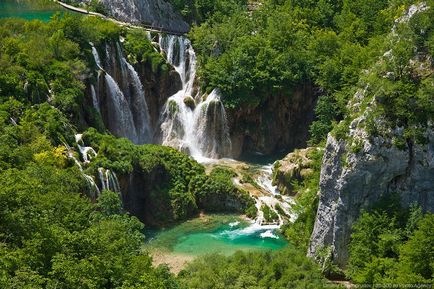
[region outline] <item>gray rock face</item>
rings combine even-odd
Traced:
[[[427,130],[428,143],[424,145],[408,142],[404,149],[400,149],[393,145],[391,140],[383,137],[369,138],[362,129],[351,130],[350,134],[353,140],[358,139],[363,146],[359,152],[355,153],[348,152],[347,144],[344,140],[338,141],[332,136],[328,137],[321,173],[320,184],[320,200],[315,224],[307,254],[314,257],[320,247],[331,246],[335,263],[344,268],[348,260],[348,246],[350,239],[352,224],[358,219],[361,209],[368,208],[377,202],[383,195],[391,193],[398,193],[401,199],[401,205],[407,207],[414,203],[419,204],[424,211],[434,212],[434,135],[432,124]],[[356,119],[353,123],[362,121]],[[399,133],[398,129],[393,133]]]
[[[309,84],[295,88],[291,95],[286,95],[282,94],[269,96],[266,101],[253,109],[246,106],[233,109],[227,109],[227,115],[231,138],[232,146],[232,157],[237,158],[243,153],[259,152],[265,154],[272,154],[283,150],[288,151],[298,148],[304,148],[309,137],[309,126],[314,119],[314,109],[318,95],[313,86]]]
[[[161,29],[168,32],[183,34],[188,32],[190,28],[189,26],[173,8],[170,4],[162,0],[101,0],[111,16],[121,21],[136,24],[145,24],[157,29]],[[81,0],[80,2],[87,2],[87,0]]]

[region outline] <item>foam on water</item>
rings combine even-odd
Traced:
[[[260,234],[261,238],[268,238],[279,239],[279,237],[272,232],[274,231],[268,230]]]

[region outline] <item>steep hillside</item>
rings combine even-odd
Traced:
[[[331,246],[333,261],[344,267],[348,260],[348,249],[352,226],[362,211],[369,209],[387,195],[396,194],[403,209],[417,204],[425,211],[434,212],[434,146],[433,119],[434,113],[432,47],[432,23],[427,19],[432,19],[433,13],[426,3],[420,3],[409,8],[405,15],[396,20],[393,30],[385,39],[387,51],[370,70],[365,72],[360,81],[358,90],[348,105],[348,114],[328,136],[321,170],[320,185],[320,202],[308,254],[314,257],[321,248]]]

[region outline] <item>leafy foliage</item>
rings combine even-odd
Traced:
[[[71,137],[72,130],[66,118],[56,109],[45,103],[31,107],[27,107],[16,100],[10,99],[0,105],[0,207],[0,279],[0,288],[145,288],[140,284],[152,284],[153,288],[179,288],[174,279],[166,267],[152,268],[151,258],[140,250],[145,239],[142,233],[143,225],[136,218],[124,213],[118,194],[105,190],[96,203],[92,203],[86,196],[87,189],[86,182],[76,165],[68,159],[67,150],[61,143]]]
[[[186,269],[179,274],[179,281],[188,288],[231,288],[229,289],[241,288],[324,288],[326,282],[321,275],[317,266],[302,253],[292,249],[286,249],[280,251],[261,253],[250,253],[238,252],[230,257],[226,257],[218,255],[213,255],[200,258],[188,265]]]
[[[84,141],[97,150],[99,155],[91,162],[88,172],[96,176],[98,167],[108,168],[114,171],[122,178],[122,176],[137,175],[140,179],[148,181],[143,191],[150,196],[150,205],[147,209],[152,214],[152,219],[162,225],[175,221],[183,220],[202,210],[209,212],[242,212],[253,203],[248,194],[237,189],[232,183],[233,172],[219,168],[214,169],[209,176],[205,174],[204,167],[186,155],[181,153],[174,149],[162,146],[150,145],[136,146],[126,139],[117,139],[112,136],[99,134],[95,129],[89,129],[83,136]]]
[[[209,19],[219,19],[232,14],[236,13],[244,8],[247,3],[247,0],[213,0],[215,1],[207,0],[169,0],[168,2],[172,4],[181,14],[189,23],[199,24]]]
[[[391,283],[432,283],[434,277],[433,256],[432,249],[434,245],[433,230],[434,215],[429,213],[423,215],[421,209],[417,206],[412,206],[408,212],[398,207],[386,210],[382,205],[370,212],[364,212],[353,227],[350,246],[350,258],[348,274],[355,282],[369,284],[380,283],[384,284]]]
[[[297,218],[294,223],[289,223],[282,228],[287,239],[291,241],[291,243],[300,248],[307,249],[310,237],[313,230],[318,204],[318,196],[320,172],[322,161],[323,151],[319,149],[316,149],[309,152],[308,158],[312,160],[310,167],[312,169],[313,173],[309,175],[300,183],[294,184],[294,191],[299,192],[295,200],[297,202],[293,207],[294,212],[297,214]]]

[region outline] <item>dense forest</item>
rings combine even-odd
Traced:
[[[188,35],[197,54],[199,83],[205,93],[217,87],[222,93],[224,106],[229,109],[252,109],[278,95],[291,96],[291,92],[306,83],[313,86],[319,95],[315,110],[315,120],[310,126],[309,145],[319,148],[309,153],[311,174],[292,183],[297,193],[295,208],[298,218],[282,227],[282,233],[291,243],[287,248],[274,252],[240,252],[228,257],[217,255],[198,257],[176,276],[165,265],[153,266],[151,256],[142,248],[145,240],[144,226],[157,227],[171,225],[195,216],[200,212],[245,214],[255,217],[255,204],[248,194],[232,183],[234,172],[220,167],[205,173],[205,167],[183,153],[171,148],[153,144],[137,145],[125,138],[116,138],[106,129],[100,114],[87,99],[86,84],[95,82],[92,48],[121,40],[130,63],[148,65],[154,74],[169,76],[171,68],[142,30],[121,27],[107,20],[67,13],[54,15],[49,22],[0,18],[0,288],[323,288],[333,286],[327,279],[345,279],[362,284],[432,284],[434,280],[434,217],[416,204],[408,208],[400,207],[399,196],[393,195],[364,210],[352,229],[348,267],[340,268],[332,262],[327,247],[313,261],[306,253],[316,216],[321,167],[326,139],[329,133],[352,144],[350,150],[355,153],[361,150],[360,143],[349,140],[349,126],[364,110],[350,105],[358,91],[363,90],[365,95],[359,106],[371,108],[364,126],[371,136],[384,135],[389,127],[402,127],[402,137],[393,136],[393,146],[402,147],[409,143],[425,144],[429,141],[424,133],[434,117],[434,84],[432,59],[434,45],[432,0],[424,2],[427,8],[404,21],[398,21],[416,1],[402,0],[344,0],[340,1],[282,0],[247,1],[241,0],[169,0],[192,27]],[[100,168],[115,172],[123,186],[134,176],[143,179],[150,196],[147,214],[139,220],[119,192],[106,189],[97,194],[85,176],[97,176]],[[97,152],[90,163],[83,159],[76,136],[82,132],[82,141]],[[106,10],[99,1],[89,1],[89,7],[103,14]]]

